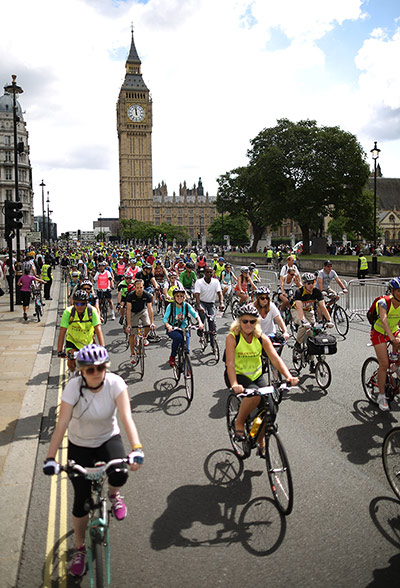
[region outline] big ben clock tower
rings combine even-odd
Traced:
[[[132,29],[132,37],[130,51],[126,63],[126,72],[117,103],[117,128],[119,143],[120,201],[120,220],[127,219],[134,219],[147,222],[153,222],[152,158],[151,136],[152,132],[152,102],[149,91],[143,80],[141,72],[141,63],[136,49]]]

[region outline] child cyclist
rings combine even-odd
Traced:
[[[386,296],[378,300],[376,304],[378,313],[378,317],[373,326],[371,332],[371,341],[375,351],[379,364],[377,380],[379,389],[378,402],[379,408],[384,411],[389,410],[389,406],[385,394],[385,387],[387,371],[389,364],[389,359],[387,349],[387,344],[390,340],[392,344],[392,352],[397,355],[400,344],[400,332],[399,328],[400,314],[400,276],[390,280],[389,285],[391,291],[391,295],[388,300]]]
[[[63,391],[58,421],[50,442],[43,470],[47,476],[60,473],[60,466],[56,460],[57,452],[68,428],[68,459],[84,467],[93,467],[98,460],[108,462],[113,459],[124,458],[126,454],[121,438],[117,417],[117,411],[132,449],[129,455],[130,469],[135,472],[143,462],[144,456],[138,432],[132,417],[127,385],[121,377],[108,371],[109,357],[106,348],[91,343],[79,350],[76,361],[81,376],[69,381]],[[86,569],[85,533],[88,522],[88,514],[84,504],[90,498],[91,490],[90,481],[81,477],[71,478],[74,489],[74,495],[72,516],[76,547],[70,567],[70,573],[75,576],[82,576]],[[110,466],[107,472],[109,485],[109,496],[114,517],[120,522],[127,516],[127,508],[120,493],[119,488],[124,485],[128,477],[127,465]]]
[[[167,332],[168,337],[172,338],[172,343],[171,354],[169,360],[169,364],[171,367],[175,365],[175,358],[179,346],[184,340],[184,335],[182,331],[176,329],[176,327],[184,329],[188,324],[188,319],[189,315],[197,321],[199,329],[203,329],[204,328],[201,320],[198,314],[191,305],[185,302],[185,290],[182,284],[178,283],[172,293],[173,297],[173,301],[168,306],[165,312],[163,319]],[[187,346],[189,349],[189,331],[188,334]]]

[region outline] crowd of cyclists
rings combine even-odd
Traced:
[[[58,473],[56,453],[61,437],[70,422],[80,421],[76,427],[72,427],[69,440],[69,459],[79,459],[82,466],[90,465],[94,459],[125,457],[116,418],[118,412],[132,447],[131,469],[137,469],[143,461],[144,456],[135,424],[127,413],[127,385],[118,375],[107,373],[109,359],[102,329],[107,309],[110,320],[118,320],[129,341],[131,362],[135,363],[135,338],[140,324],[144,329],[144,346],[148,346],[156,330],[155,317],[158,312],[171,344],[168,365],[174,367],[178,347],[183,344],[190,345],[190,330],[185,328],[192,322],[197,328],[197,335],[201,341],[206,328],[215,333],[216,312],[223,313],[230,304],[234,320],[229,329],[225,344],[225,384],[239,395],[247,388],[260,388],[266,385],[264,374],[266,357],[276,371],[293,387],[300,380],[291,373],[280,355],[284,343],[294,333],[294,349],[300,350],[312,326],[323,319],[328,329],[334,327],[326,301],[338,298],[329,285],[333,279],[345,293],[347,289],[327,259],[318,272],[299,272],[295,258],[290,255],[282,261],[277,289],[274,293],[262,283],[259,270],[254,262],[237,270],[219,254],[170,247],[164,252],[156,248],[88,246],[47,251],[40,256],[52,267],[60,265],[61,277],[65,284],[68,303],[61,318],[57,347],[59,357],[66,357],[71,378],[64,389],[60,419],[50,444],[44,470],[48,474]],[[390,279],[391,294],[376,302],[377,318],[371,329],[371,339],[379,363],[378,380],[379,390],[378,405],[381,410],[389,410],[385,392],[386,371],[389,363],[388,343],[392,343],[392,353],[397,355],[400,345],[400,278]],[[85,570],[84,530],[87,524],[87,514],[81,509],[89,488],[74,484],[75,496],[73,513],[76,547],[70,569],[72,575],[81,576]],[[125,475],[110,477],[110,497],[116,518],[121,521],[126,515],[126,508],[119,491],[126,479]],[[242,441],[246,419],[260,401],[259,397],[243,398],[235,425],[236,440]],[[21,280],[21,284],[37,281],[44,283],[38,270],[34,251],[27,253],[23,273],[31,278]],[[100,410],[97,405],[99,393],[105,394],[105,406]],[[293,331],[289,332],[287,318],[289,310]],[[260,457],[265,456],[261,439],[258,450]],[[28,308],[24,297],[24,319]],[[280,348],[275,346],[276,341],[283,343]]]

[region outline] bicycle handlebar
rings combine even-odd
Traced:
[[[268,386],[262,387],[257,389],[247,388],[241,393],[235,395],[238,397],[262,396],[270,394],[274,394],[277,390],[281,392],[287,391],[296,386],[289,386],[286,384],[282,384],[277,388],[275,390],[274,386]]]

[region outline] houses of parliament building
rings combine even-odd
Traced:
[[[142,76],[140,59],[136,49],[132,30],[131,48],[126,63],[125,78],[120,90],[117,105],[117,126],[119,150],[120,199],[119,220],[130,219],[147,222],[157,225],[164,223],[186,227],[191,238],[197,238],[199,232],[203,237],[208,235],[207,229],[217,214],[215,206],[216,196],[210,196],[204,191],[201,179],[192,188],[188,188],[185,181],[179,187],[179,194],[168,195],[167,185],[163,182],[153,189],[152,165],[152,98]]]

